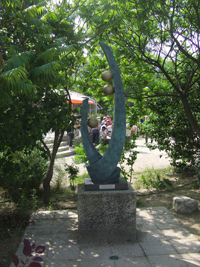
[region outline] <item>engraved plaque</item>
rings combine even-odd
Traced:
[[[92,178],[84,178],[85,184],[85,189],[86,191],[90,191],[107,190],[128,190],[128,184],[126,180],[124,178],[120,177],[119,179],[119,183],[115,184],[94,184],[91,179]]]
[[[102,190],[111,190],[115,189],[115,184],[106,184],[104,185],[99,185],[99,189]]]

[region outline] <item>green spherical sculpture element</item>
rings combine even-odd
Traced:
[[[103,87],[103,91],[105,95],[109,95],[113,94],[114,90],[113,86],[109,84],[108,84]]]
[[[89,118],[88,121],[88,123],[87,123],[90,128],[94,128],[97,127],[98,123],[98,120],[95,118]]]
[[[112,77],[112,73],[109,71],[106,71],[102,72],[101,76],[103,81],[109,82],[110,80],[111,82]]]

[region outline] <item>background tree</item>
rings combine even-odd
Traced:
[[[179,0],[171,1],[156,0],[146,1],[101,1],[88,1],[80,10],[80,15],[90,29],[89,36],[93,51],[99,40],[104,41],[112,46],[122,74],[127,97],[134,99],[135,108],[136,114],[141,113],[149,108],[156,112],[154,105],[161,105],[163,100],[167,100],[168,105],[172,107],[170,109],[172,113],[174,102],[178,103],[183,117],[183,121],[189,122],[191,134],[194,138],[193,144],[198,150],[199,144],[200,131],[199,122],[199,83],[200,78],[199,63],[199,53],[200,49],[199,42],[200,1],[183,1]],[[176,123],[175,116],[170,116],[169,120],[175,131],[180,126]],[[89,8],[88,12],[91,16],[86,16],[85,7]],[[165,136],[168,140],[170,136]],[[176,108],[173,113],[177,112]],[[157,124],[162,121],[158,120]],[[167,113],[165,117],[169,117]],[[170,138],[174,138],[171,134]],[[159,128],[155,127],[154,130]]]
[[[47,202],[50,196],[50,182],[52,178],[54,161],[56,154],[64,133],[68,128],[69,120],[74,121],[71,111],[70,98],[68,90],[74,83],[76,76],[76,69],[79,61],[82,56],[82,50],[79,32],[75,33],[75,19],[73,15],[77,7],[66,3],[55,5],[37,1],[31,2],[9,1],[11,2],[3,1],[0,6],[1,18],[0,23],[1,27],[0,36],[1,67],[0,78],[0,92],[1,96],[0,111],[1,142],[0,146],[2,166],[6,167],[8,162],[12,159],[12,154],[16,151],[22,150],[29,154],[35,146],[39,146],[39,139],[43,145],[43,151],[50,157],[50,162],[48,172],[43,184],[44,190],[44,201]],[[55,131],[54,146],[51,154],[44,142],[44,136],[51,129]],[[60,92],[58,88],[65,88],[64,93]]]

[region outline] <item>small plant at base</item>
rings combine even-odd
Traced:
[[[150,188],[156,188],[156,190],[162,190],[166,188],[168,185],[168,187],[170,186],[171,188],[172,184],[171,181],[169,179],[163,178],[162,179],[161,174],[159,170],[150,169],[146,168],[144,172],[141,176],[139,180],[139,182],[141,182],[145,188],[149,189]]]
[[[64,171],[61,166],[57,165],[55,165],[54,168],[55,171],[54,176],[56,177],[54,186],[54,190],[57,192],[61,191],[62,189],[63,176],[64,178],[66,173],[65,174],[65,171]]]
[[[48,205],[49,211],[52,211],[52,199],[50,199],[49,202],[49,207]]]
[[[77,177],[79,170],[76,166],[72,165],[65,164],[67,165],[64,166],[68,168],[65,168],[65,171],[67,171],[69,175],[70,182],[70,186],[73,191],[75,188],[74,182]]]
[[[30,215],[32,211],[35,211],[37,207],[38,200],[37,199],[36,193],[36,189],[31,189],[29,195],[26,195],[26,190],[24,189],[22,189],[20,199],[16,205],[16,206],[18,209],[19,213],[20,213],[22,218],[24,218]]]
[[[33,256],[32,253],[36,253],[40,254],[44,252],[46,248],[45,246],[39,245],[36,248],[36,244],[34,243],[31,245],[28,239],[24,239],[24,244],[23,253],[26,257],[27,258],[23,261],[22,259],[19,260],[18,256],[15,254],[12,255],[12,259],[15,266],[24,267],[25,267],[27,263],[31,258]],[[44,260],[39,256],[35,256],[32,258],[32,262],[27,266],[30,267],[41,267],[41,265],[42,264],[38,263]],[[19,266],[20,260],[22,264],[22,265]]]

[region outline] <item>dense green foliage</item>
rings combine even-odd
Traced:
[[[186,0],[180,0],[170,1],[166,0],[112,1],[102,1],[88,0],[85,5],[80,7],[80,15],[89,29],[87,36],[90,40],[91,47],[90,52],[90,60],[87,65],[88,70],[93,74],[97,70],[99,51],[98,41],[100,40],[110,44],[121,71],[126,97],[134,102],[134,106],[129,107],[128,111],[132,122],[136,121],[139,117],[153,113],[154,120],[149,120],[152,129],[154,129],[153,136],[158,141],[160,149],[164,149],[173,157],[174,163],[178,160],[193,162],[200,145],[199,140],[200,136],[199,115],[199,89],[200,73],[199,66],[200,48],[199,44],[200,16],[200,2],[197,0],[192,1]],[[103,66],[103,61],[99,66],[100,69],[96,76],[99,77],[94,81],[90,78],[90,88],[95,88],[95,95],[101,92],[102,83],[100,80],[100,72],[109,66]],[[178,121],[181,117],[181,126]],[[161,133],[161,129],[165,129]],[[177,142],[177,146],[173,145]]]
[[[29,200],[32,201],[31,196],[38,192],[39,188],[43,181],[48,169],[48,161],[44,159],[41,155],[41,153],[38,149],[34,149],[30,155],[23,154],[23,152],[15,152],[9,160],[5,160],[1,166],[0,171],[0,187],[3,187],[12,198],[13,201],[19,205],[25,205]]]
[[[182,106],[179,100],[173,100],[173,105],[169,105],[170,100],[168,97],[164,97],[157,102],[153,102],[150,104],[151,112],[152,112],[149,117],[145,124],[145,131],[149,137],[157,141],[157,145],[149,143],[148,145],[150,148],[154,148],[158,147],[162,150],[165,150],[172,159],[172,166],[178,166],[184,169],[188,164],[194,166],[199,156],[199,139],[194,132],[186,117]],[[194,100],[194,103],[198,104],[198,101]]]
[[[51,90],[46,90],[46,92],[41,90],[36,93],[33,101],[32,97],[28,97],[18,93],[18,97],[12,100],[16,103],[1,114],[0,135],[1,141],[0,146],[0,150],[6,155],[12,154],[14,151],[18,151],[22,150],[31,151],[33,147],[37,146],[42,149],[41,144],[37,142],[38,140],[43,141],[45,135],[51,128],[53,132],[58,129],[59,129],[63,132],[68,129],[69,125],[69,121],[71,109],[69,105],[67,105],[66,100],[66,95],[55,92]]]
[[[26,154],[30,154],[34,147],[40,148],[43,152],[44,157],[49,157],[49,168],[43,184],[46,198],[49,198],[50,190],[50,183],[52,176],[55,157],[64,132],[69,128],[69,121],[74,122],[70,102],[69,90],[76,78],[76,69],[79,65],[79,61],[82,56],[82,50],[79,33],[75,29],[75,23],[73,14],[77,8],[71,4],[64,3],[57,5],[44,1],[37,1],[27,2],[28,1],[2,1],[0,5],[0,93],[1,100],[0,105],[0,131],[1,171],[3,171],[5,166],[12,164],[13,158],[12,156],[15,151],[21,151]],[[44,141],[45,134],[51,130],[55,133],[54,146],[51,152]],[[64,88],[61,92],[58,88]]]
[[[36,90],[49,86],[53,86],[56,88],[60,85],[66,85],[66,75],[70,75],[74,66],[75,56],[78,57],[77,53],[80,47],[77,42],[78,38],[74,31],[74,19],[72,16],[74,9],[68,5],[49,5],[48,2],[36,0],[32,2],[26,1],[1,1],[0,8],[1,17],[0,22],[1,31],[0,32],[0,66],[1,70],[0,75],[0,85],[1,107],[12,102],[11,95],[22,92],[28,94],[33,93],[33,97]],[[70,85],[68,80],[68,87]]]

